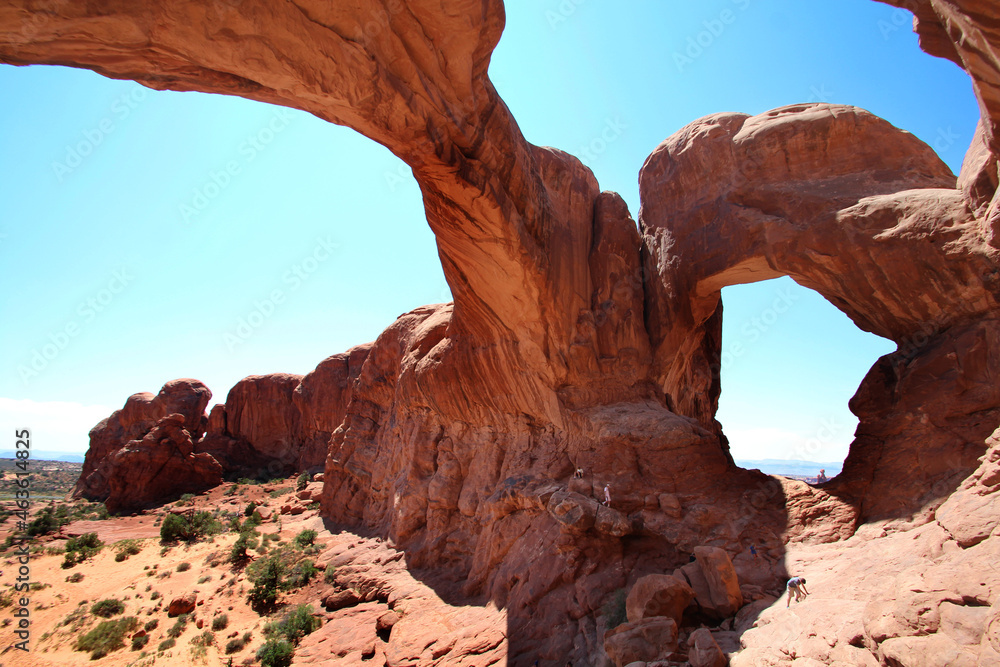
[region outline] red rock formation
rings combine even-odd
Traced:
[[[230,390],[225,404],[213,406],[205,438],[197,444],[197,451],[213,454],[229,471],[237,471],[250,477],[275,477],[298,471],[323,467],[332,433],[343,421],[353,390],[353,385],[368,354],[371,345],[363,345],[325,359],[312,371],[304,376],[280,373],[244,378]]]
[[[169,415],[181,415],[181,423],[169,422],[182,428],[187,435],[182,436],[171,427],[171,437],[192,440],[199,439],[206,429],[205,409],[211,397],[211,391],[198,380],[178,379],[165,384],[156,396],[149,393],[132,394],[121,410],[117,410],[90,431],[90,444],[80,477],[73,491],[73,496],[104,500],[111,491],[109,484],[111,458],[128,443],[141,440],[154,429],[160,421]],[[148,479],[138,478],[132,481],[133,488],[131,494],[148,497]],[[185,482],[183,476],[175,481],[179,486],[178,494],[195,489],[184,488]]]
[[[845,538],[875,519],[896,517],[895,531],[930,521],[938,507],[966,544],[986,528],[964,532],[961,518],[948,518],[946,497],[975,466],[985,438],[1000,421],[996,360],[997,264],[995,235],[997,38],[991,8],[978,0],[917,2],[926,47],[968,67],[984,110],[982,129],[958,183],[925,144],[851,106],[799,105],[752,117],[726,113],[698,121],[660,145],[642,169],[641,239],[621,198],[600,191],[592,173],[571,155],[528,144],[486,75],[505,18],[500,0],[459,3],[383,0],[360,4],[299,1],[81,3],[4,0],[0,4],[0,62],[73,64],[157,88],[230,94],[298,108],[357,130],[388,147],[414,170],[455,304],[416,309],[397,320],[374,343],[342,401],[349,401],[340,427],[336,408],[315,406],[328,392],[286,378],[255,389],[246,384],[210,421],[259,455],[304,441],[300,430],[334,429],[325,467],[323,509],[327,517],[382,532],[407,550],[410,567],[436,566],[438,588],[484,595],[506,609],[513,659],[599,656],[607,596],[645,574],[672,570],[701,544],[737,553],[747,541],[779,559],[785,535],[818,540]],[[718,386],[722,286],[788,274],[827,297],[863,328],[894,339],[902,349],[877,363],[851,404],[863,421],[843,474],[822,490],[797,489],[733,467],[714,415]],[[797,654],[856,659],[857,627],[825,623],[824,644],[801,643]],[[613,641],[637,647],[640,637],[673,646],[679,636],[668,620]],[[706,579],[709,600],[731,612],[738,589],[717,600]],[[779,565],[761,576],[760,585],[772,587],[783,573]],[[438,634],[474,644],[467,634],[442,625]],[[413,651],[385,656],[389,663],[421,659]],[[321,452],[322,436],[301,451]],[[100,436],[94,459],[108,458]],[[265,398],[285,401],[260,411]]]

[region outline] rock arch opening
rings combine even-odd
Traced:
[[[757,283],[728,286],[721,291],[724,307],[720,364],[721,391],[717,416],[737,466],[814,481],[821,469],[829,479],[840,473],[859,421],[847,405],[876,359],[895,350],[895,343],[860,330],[841,312],[815,292],[796,284],[791,278],[785,277]]]

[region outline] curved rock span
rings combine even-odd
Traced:
[[[500,1],[327,3],[312,1],[75,3],[4,0],[0,3],[0,62],[74,65],[160,89],[217,92],[297,108],[355,129],[389,148],[413,169],[455,302],[417,309],[399,318],[370,346],[347,354],[330,381],[290,376],[246,379],[204,422],[205,392],[186,380],[193,402],[174,410],[167,387],[157,398],[141,395],[95,429],[79,493],[127,502],[114,481],[123,465],[151,471],[167,459],[201,467],[205,484],[224,467],[271,466],[284,471],[326,459],[322,511],[332,520],[376,531],[406,550],[411,568],[434,568],[436,587],[493,601],[507,610],[510,652],[516,662],[602,657],[610,596],[648,574],[679,571],[706,546],[736,556],[755,543],[767,568],[734,560],[742,602],[780,593],[787,549],[800,544],[941,528],[948,535],[920,561],[975,567],[973,538],[996,527],[973,507],[948,500],[977,467],[1000,417],[998,388],[997,126],[1000,76],[996,8],[971,0],[899,2],[915,10],[923,47],[968,69],[984,116],[958,179],[920,140],[857,108],[801,104],[754,116],[719,114],[692,123],[657,147],[642,169],[638,226],[619,195],[601,191],[592,173],[575,156],[527,143],[486,73],[505,20]],[[818,291],[860,326],[900,345],[873,367],[850,404],[861,422],[842,474],[820,490],[735,468],[715,416],[719,392],[721,287],[782,275]],[[932,627],[900,622],[890,630],[845,631],[824,643],[752,658],[775,661],[830,653],[831,640],[851,660],[879,659],[910,665]],[[650,631],[699,661],[718,658],[711,636],[676,632],[676,621],[665,617]],[[961,651],[978,657],[996,649],[993,630],[982,629]],[[968,608],[997,600],[950,592],[947,603]],[[737,597],[714,601],[728,617]],[[818,615],[800,621],[813,629],[829,622]],[[689,606],[693,620],[712,616]],[[382,30],[365,28],[375,15]]]

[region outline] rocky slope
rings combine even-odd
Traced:
[[[209,436],[180,411],[195,451],[231,466],[311,465],[329,431],[322,509],[327,518],[383,534],[407,552],[410,566],[436,566],[438,590],[480,595],[505,608],[513,662],[603,656],[606,599],[646,575],[677,570],[700,545],[724,549],[755,593],[780,592],[789,546],[907,530],[923,535],[986,450],[985,440],[1000,422],[996,377],[998,265],[995,233],[997,36],[995,10],[988,2],[931,0],[914,3],[925,48],[966,66],[984,110],[980,131],[957,181],[926,145],[859,108],[800,104],[752,117],[726,113],[696,121],[660,145],[643,166],[638,228],[620,197],[600,190],[592,173],[574,156],[527,143],[485,73],[505,20],[500,1],[343,3],[297,2],[50,3],[4,0],[0,4],[0,62],[72,64],[160,89],[214,91],[298,108],[355,129],[388,147],[414,170],[455,303],[418,309],[399,318],[330,387],[289,376],[247,379],[211,417]],[[862,423],[841,476],[819,490],[735,468],[714,415],[718,394],[722,286],[786,275],[821,293],[864,329],[891,338],[900,350],[876,363],[851,403]],[[170,413],[157,413],[134,428],[120,415],[98,432],[88,464],[86,493],[107,493],[109,442],[131,447]],[[900,664],[920,664],[889,656],[875,635],[846,645]],[[767,568],[743,567],[737,555],[753,542],[763,552]],[[689,642],[698,653],[713,654],[704,635]],[[806,634],[823,622],[817,617],[803,621]],[[811,643],[794,657],[820,655]]]

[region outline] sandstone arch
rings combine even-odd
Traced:
[[[0,1],[0,62],[71,65],[162,89],[215,92],[298,108],[355,129],[389,148],[414,170],[455,304],[418,309],[401,317],[373,344],[358,373],[342,425],[332,434],[322,507],[327,517],[381,531],[406,548],[412,565],[442,564],[465,589],[507,606],[517,654],[569,655],[577,634],[594,639],[597,628],[587,624],[606,594],[645,568],[667,568],[703,541],[735,549],[750,539],[782,552],[782,531],[801,538],[796,513],[820,517],[809,536],[827,540],[850,535],[858,520],[930,509],[969,468],[998,419],[994,226],[997,168],[995,136],[998,37],[967,2],[918,2],[922,28],[971,70],[985,121],[957,186],[926,146],[860,110],[823,106],[792,107],[755,118],[723,114],[692,125],[647,162],[640,236],[620,196],[601,192],[592,173],[570,154],[528,144],[485,73],[505,20],[500,0],[455,2],[181,1],[166,3],[75,3],[68,0]],[[713,422],[720,313],[715,295],[721,285],[782,274],[792,275],[832,300],[864,328],[913,345],[875,365],[853,402],[866,421],[839,488],[793,496],[770,479],[733,468]],[[921,261],[935,281],[919,286],[887,245]],[[592,490],[610,480],[616,492],[614,512],[593,503]],[[889,493],[904,464],[919,460],[914,487]],[[685,164],[671,164],[671,146],[691,144],[704,153]],[[883,278],[874,291],[848,281],[861,275]],[[601,471],[580,483],[569,480],[578,466]],[[714,245],[708,230],[736,235],[727,245]],[[730,175],[705,184],[707,167]],[[757,150],[737,161],[736,145]]]
[[[982,229],[950,171],[925,143],[858,108],[816,104],[786,107],[755,116],[720,114],[696,121],[661,144],[645,163],[640,178],[646,270],[658,277],[646,294],[660,382],[677,410],[711,427],[718,394],[718,320],[721,287],[787,275],[824,296],[863,329],[897,342],[899,352],[880,361],[868,376],[851,405],[863,422],[835,490],[863,511],[858,520],[906,515],[927,502],[938,501],[975,467],[984,440],[998,417],[991,350],[997,339],[997,250],[982,242]],[[958,397],[971,392],[983,397],[973,402]],[[921,427],[904,426],[903,421],[926,424]]]

